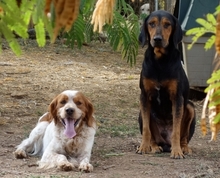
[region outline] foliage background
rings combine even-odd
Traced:
[[[53,35],[53,30],[55,15],[53,7],[51,7],[51,17],[50,21],[44,13],[44,6],[45,1],[39,0],[23,0],[19,8],[16,1],[0,0],[0,5],[1,9],[0,14],[0,35],[7,40],[8,44],[16,55],[21,55],[21,50],[16,38],[18,36],[26,40],[29,37],[28,32],[28,26],[31,19],[33,20],[34,27],[36,32],[36,38],[39,46],[42,47],[46,44],[46,32],[50,37],[51,40]],[[122,57],[124,59],[126,58],[128,63],[132,65],[136,63],[136,59],[138,48],[138,37],[140,30],[138,19],[130,5],[123,0],[117,0],[114,11],[114,19],[112,24],[105,24],[103,34],[114,50],[121,51]],[[73,48],[76,46],[80,49],[84,43],[90,43],[92,39],[96,39],[100,36],[97,32],[93,32],[93,27],[90,22],[91,22],[91,18],[95,5],[96,0],[80,0],[80,12],[76,21],[73,25],[71,30],[68,33],[60,32],[60,36],[66,38],[67,45]]]
[[[216,127],[214,132],[218,132],[217,125],[220,124],[220,73],[219,66],[220,64],[219,55],[220,54],[216,53],[214,61],[215,61],[215,69],[212,74],[210,78],[210,79],[207,80],[208,87],[204,91],[208,94],[209,100],[208,98],[209,104],[209,114],[210,123],[211,123]],[[211,13],[207,14],[205,20],[204,18],[200,18],[196,19],[196,22],[201,26],[195,28],[189,29],[186,33],[186,35],[191,35],[192,37],[192,44],[188,45],[188,49],[191,49],[192,47],[197,41],[200,37],[207,33],[211,34],[211,36],[207,41],[204,46],[205,50],[206,50],[210,49],[213,45],[219,41],[220,41],[220,36],[217,36],[217,26],[219,22],[217,22],[216,17],[220,12],[220,6],[219,6],[215,8],[217,9],[216,10],[212,15]],[[213,111],[213,107],[214,109],[214,119],[213,116],[213,112],[211,112],[210,111]]]

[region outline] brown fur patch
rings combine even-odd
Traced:
[[[166,50],[164,48],[160,48],[156,47],[154,48],[155,58],[157,59],[161,58],[165,53],[166,55]]]
[[[167,88],[168,92],[169,92],[171,101],[175,98],[172,97],[175,97],[177,92],[177,85],[178,85],[176,80],[167,80],[162,82],[162,86]]]
[[[76,102],[77,107],[85,113],[85,115],[83,117],[84,120],[89,127],[92,127],[95,120],[93,116],[94,108],[92,104],[89,100],[89,99],[84,96],[81,92],[78,92],[74,98],[73,100],[75,104]]]
[[[150,37],[151,41],[156,34],[157,30],[156,26],[157,28],[160,24],[159,23],[159,19],[156,17],[152,17],[154,18],[151,18],[148,24],[148,30]]]
[[[170,20],[165,17],[164,16],[161,20],[161,29],[162,29],[161,31],[163,39],[168,46],[169,43],[169,39],[171,35],[172,31],[172,28]]]
[[[145,91],[147,91],[149,94],[150,97],[151,93],[152,91],[153,93],[153,89],[154,90],[158,87],[158,83],[157,82],[150,79],[144,78],[143,81],[143,83]],[[150,100],[151,100],[151,98],[147,98]]]
[[[39,122],[46,121],[50,123],[53,119],[53,116],[49,113],[48,113],[44,115],[40,118]]]
[[[67,96],[63,94],[59,94],[56,98],[54,98],[49,107],[49,111],[54,119],[55,125],[58,123],[59,123],[59,118],[57,116],[58,109],[62,107],[64,105],[65,105],[68,100],[68,97]]]

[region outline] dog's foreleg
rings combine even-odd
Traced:
[[[171,158],[180,159],[180,158],[184,158],[184,155],[180,146],[180,139],[181,126],[183,114],[183,98],[179,98],[180,106],[178,105],[176,100],[172,100],[172,107],[173,123],[173,127],[171,143]]]
[[[47,169],[52,168],[58,168],[64,171],[69,171],[73,169],[74,167],[74,165],[68,161],[67,157],[66,156],[64,151],[59,151],[64,149],[62,144],[57,144],[60,140],[56,139],[58,138],[53,138],[49,144],[46,148],[43,154],[41,160],[37,163],[39,164],[39,168]]]
[[[80,171],[91,172],[93,171],[93,167],[91,163],[90,164],[90,160],[92,149],[94,142],[94,138],[96,131],[93,127],[89,127],[88,129],[88,133],[89,133],[87,138],[83,141],[84,144],[82,145],[80,149],[81,149],[81,152],[77,159],[79,163],[79,167],[78,168]]]
[[[41,159],[38,163],[39,167],[39,168],[44,169],[54,168],[58,168],[64,171],[69,171],[73,170],[74,166],[72,163],[70,163],[65,155],[56,153],[56,152],[51,151],[49,152],[50,151],[45,151],[42,158]]]
[[[142,130],[142,141],[140,147],[138,147],[136,152],[140,154],[150,153],[151,152],[150,143],[151,139],[150,124],[150,103],[147,103],[145,108],[142,103],[141,106],[141,114],[143,127]]]

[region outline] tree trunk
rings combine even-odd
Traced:
[[[154,11],[155,11],[155,1],[153,0],[149,0],[150,8],[150,13]]]

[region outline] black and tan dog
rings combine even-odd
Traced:
[[[193,151],[187,146],[195,130],[195,113],[194,106],[188,99],[189,83],[181,63],[181,54],[177,47],[183,38],[182,31],[177,19],[172,15],[165,11],[160,10],[152,13],[146,18],[139,39],[143,45],[147,44],[148,47],[145,53],[145,57],[142,65],[142,69],[140,79],[140,87],[141,91],[140,100],[140,108],[139,123],[142,136],[142,141],[140,146],[138,147],[137,152],[141,154],[146,153],[159,153],[163,151],[171,151],[171,158],[184,158],[184,154],[189,154]]]

